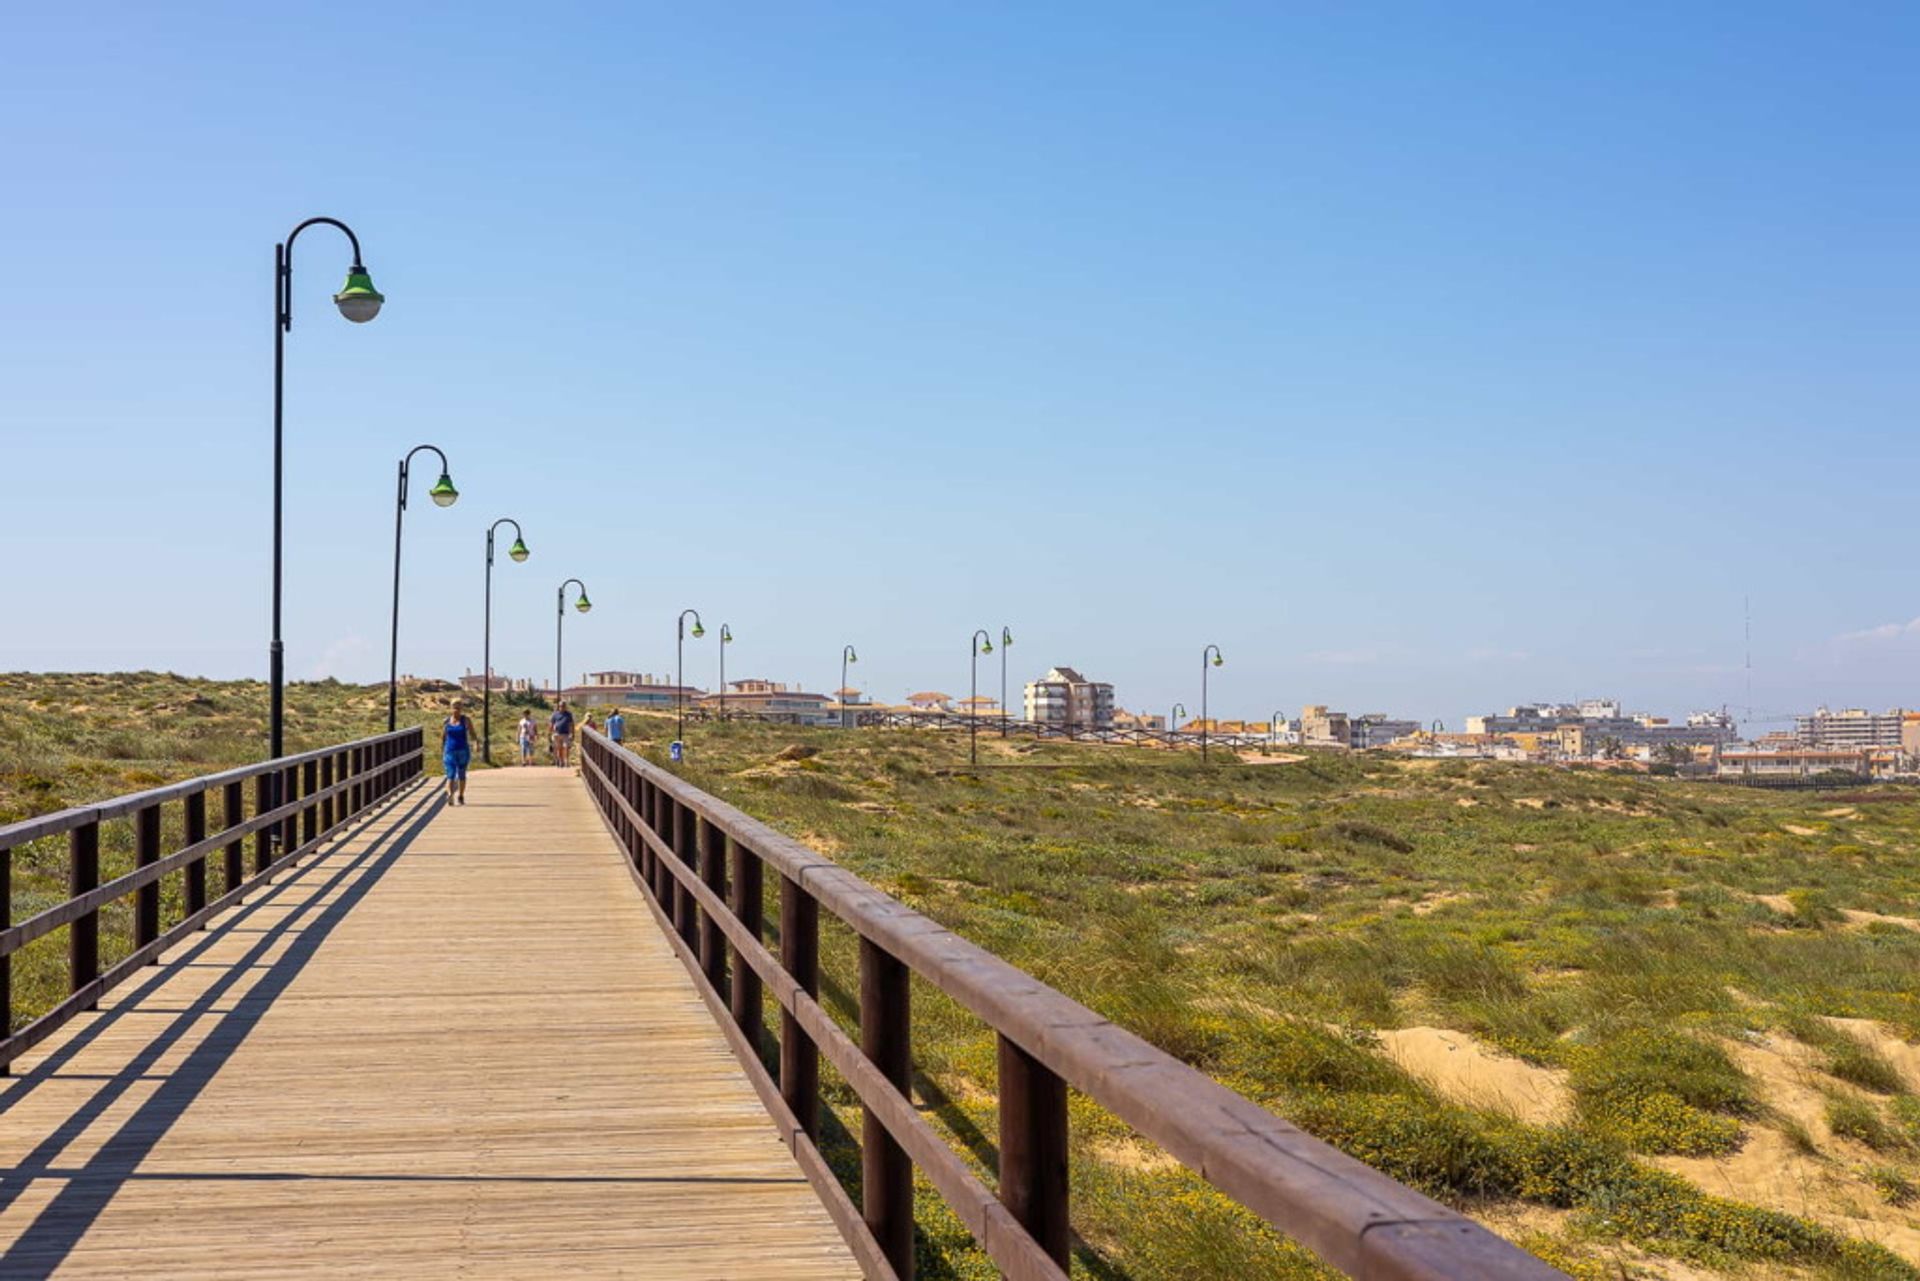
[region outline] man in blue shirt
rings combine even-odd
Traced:
[[[554,763],[563,768],[568,765],[574,729],[574,717],[563,700],[558,702],[555,710],[550,716]]]
[[[614,744],[621,744],[624,740],[624,716],[617,708],[610,713],[606,723],[607,736]]]

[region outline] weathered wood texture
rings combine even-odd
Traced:
[[[723,1036],[637,894],[576,777],[545,768],[477,773],[466,808],[442,809],[436,788],[422,787],[166,954],[162,963],[18,1059],[0,1089],[0,1276],[548,1276],[856,1278],[860,1270],[731,1056]]]

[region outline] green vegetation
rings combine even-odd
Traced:
[[[1158,751],[981,739],[984,769],[966,770],[964,738],[926,731],[827,731],[704,722],[692,727],[688,778],[812,845],[907,902],[1329,1141],[1502,1229],[1576,1277],[1661,1276],[1667,1257],[1714,1269],[1842,1278],[1920,1278],[1920,1270],[1863,1237],[1838,1201],[1782,1206],[1728,1196],[1740,1156],[1765,1133],[1897,1224],[1920,1172],[1920,1105],[1890,1056],[1826,1019],[1871,1019],[1893,1037],[1920,1040],[1920,932],[1906,926],[1920,902],[1920,793],[1880,787],[1843,795],[1779,794],[1596,771],[1315,754],[1293,763],[1255,766]],[[34,713],[86,703],[86,734],[19,725],[15,712],[59,678],[0,678],[0,806],[37,812],[40,796],[106,795],[255,756],[265,690],[149,677],[76,678]],[[1100,1278],[1326,1277],[1332,1274],[1086,1099],[1073,1097],[1076,1275]],[[915,985],[916,1093],[931,1120],[986,1176],[993,1168],[995,1045],[985,1027],[933,990]],[[1463,1092],[1389,1052],[1395,1028],[1461,1032],[1558,1091],[1566,1105],[1537,1114]],[[294,690],[302,747],[380,727],[384,690],[304,685]],[[993,1275],[929,1187],[920,1190],[923,1276],[967,1278]],[[1825,1127],[1787,1117],[1748,1056],[1793,1051],[1834,1101]],[[853,939],[832,925],[823,936],[826,1006],[851,1026],[857,985]],[[859,1116],[851,1090],[824,1073],[839,1138],[828,1154],[850,1178]],[[662,761],[670,720],[631,714],[633,745]],[[228,750],[209,732],[189,758],[196,718],[216,713],[246,737]],[[153,721],[135,756],[109,751],[129,711]],[[1707,1188],[1681,1172],[1703,1157],[1727,1163]]]

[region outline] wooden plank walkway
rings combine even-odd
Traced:
[[[635,888],[577,778],[548,767],[476,773],[466,807],[448,809],[424,786],[168,956],[15,1064],[16,1079],[0,1081],[0,1274],[6,1277],[553,1276],[840,1279],[860,1271],[790,1156]]]

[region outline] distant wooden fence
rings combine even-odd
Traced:
[[[68,997],[0,1041],[0,1070],[77,1014],[96,1006],[100,996],[158,957],[163,950],[266,879],[274,869],[310,851],[357,815],[421,772],[423,732],[417,727],[189,780],[0,827],[0,1033],[12,1028],[12,957],[20,948],[62,926],[68,929]],[[11,920],[14,853],[31,842],[66,835],[69,898],[15,925]],[[134,895],[132,951],[103,973],[100,964],[99,918],[102,907],[128,895]],[[123,819],[132,823],[135,870],[104,883],[100,881],[101,824]],[[161,929],[161,880],[177,870],[183,874],[183,918],[169,928]],[[180,804],[185,846],[169,854],[161,854],[162,806]],[[223,893],[209,900],[207,861],[224,852]],[[221,794],[223,828],[208,835],[208,796]],[[244,845],[250,835],[254,842],[253,868],[247,872]],[[253,816],[245,817],[247,782],[253,782]]]
[[[849,728],[860,727],[955,730],[964,731],[976,725],[981,735],[1004,735],[1036,739],[1138,746],[1199,747],[1204,740],[1214,746],[1230,749],[1274,746],[1271,735],[1238,733],[1227,734],[1184,730],[1154,730],[1130,726],[1097,728],[1055,724],[994,715],[973,716],[949,711],[903,711],[848,705]],[[729,711],[723,719],[792,724],[799,721],[797,714]],[[703,708],[688,712],[689,719],[704,720],[722,719],[713,709]]]
[[[1065,1281],[1070,1241],[1067,1087],[1077,1088],[1232,1197],[1351,1276],[1390,1281],[1533,1281],[1562,1275],[1477,1224],[1325,1144],[773,830],[592,731],[585,731],[583,759],[587,788],[782,1135],[870,1278],[908,1280],[913,1266],[913,1169],[918,1166],[1005,1276],[1026,1281]],[[917,975],[985,1021],[998,1035],[998,1189],[989,1189],[918,1112],[911,1099],[911,975]],[[861,1100],[861,1204],[857,1209],[819,1151],[819,1055],[825,1054]],[[859,1041],[843,1030],[819,1004],[819,913],[823,907],[859,937]],[[764,989],[781,1007],[778,1082],[759,1060]],[[763,880],[768,867],[779,880],[778,957],[764,943]]]

